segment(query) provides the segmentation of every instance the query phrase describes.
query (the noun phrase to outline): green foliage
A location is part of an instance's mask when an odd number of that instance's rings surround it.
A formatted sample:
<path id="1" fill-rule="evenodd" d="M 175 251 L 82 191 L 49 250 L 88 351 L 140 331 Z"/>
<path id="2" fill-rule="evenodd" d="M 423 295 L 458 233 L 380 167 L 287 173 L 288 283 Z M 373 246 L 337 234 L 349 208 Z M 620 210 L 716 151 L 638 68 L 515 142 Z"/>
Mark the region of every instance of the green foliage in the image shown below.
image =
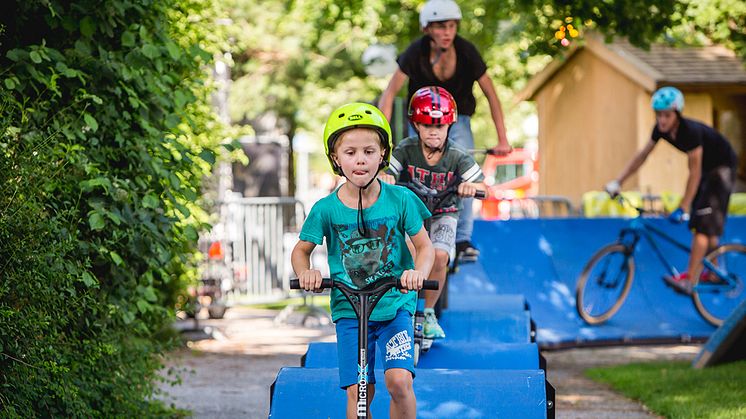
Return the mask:
<path id="1" fill-rule="evenodd" d="M 386 86 L 387 78 L 367 77 L 361 62 L 362 53 L 370 45 L 376 43 L 394 44 L 400 52 L 421 34 L 417 15 L 424 0 L 302 0 L 286 1 L 226 0 L 221 6 L 234 23 L 227 28 L 233 41 L 233 84 L 230 95 L 231 119 L 236 122 L 257 124 L 264 115 L 276 116 L 285 132 L 292 135 L 299 129 L 318 139 L 326 115 L 336 106 L 353 100 L 374 101 Z M 458 33 L 476 44 L 489 66 L 489 73 L 496 82 L 511 131 L 519 131 L 520 117 L 532 111 L 526 108 L 514 109 L 511 102 L 513 91 L 522 87 L 529 76 L 544 66 L 550 58 L 566 51 L 553 36 L 569 16 L 581 31 L 595 30 L 608 35 L 628 36 L 633 42 L 644 46 L 673 24 L 676 16 L 686 7 L 673 0 L 652 3 L 642 0 L 617 1 L 593 0 L 554 1 L 514 0 L 497 2 L 486 0 L 458 0 L 463 16 Z M 477 143 L 491 145 L 497 142 L 486 102 L 481 102 L 474 120 Z"/>
<path id="2" fill-rule="evenodd" d="M 220 127 L 209 107 L 209 88 L 204 68 L 218 49 L 219 32 L 212 27 L 215 14 L 211 2 L 198 0 L 34 1 L 17 0 L 3 6 L 11 10 L 0 17 L 0 105 L 0 377 L 0 417 L 28 416 L 81 417 L 161 415 L 168 412 L 151 400 L 161 353 L 173 343 L 167 330 L 186 283 L 194 274 L 192 257 L 204 214 L 198 205 L 203 177 L 209 173 L 218 151 Z"/>
<path id="3" fill-rule="evenodd" d="M 232 40 L 234 82 L 229 101 L 232 120 L 242 124 L 257 124 L 261 118 L 270 115 L 278 118 L 280 128 L 291 136 L 299 129 L 318 139 L 326 116 L 336 105 L 355 100 L 373 101 L 385 88 L 388 79 L 366 76 L 361 63 L 362 52 L 373 43 L 394 44 L 400 52 L 421 34 L 418 21 L 419 9 L 426 0 L 303 0 L 283 1 L 227 0 L 221 3 L 225 15 L 231 17 L 233 23 L 226 28 Z M 622 36 L 645 49 L 651 42 L 667 39 L 689 44 L 713 41 L 723 43 L 746 58 L 746 3 L 739 0 L 664 0 L 656 2 L 641 0 L 614 1 L 600 0 L 539 1 L 535 0 L 458 0 L 463 16 L 459 29 L 461 35 L 476 44 L 486 61 L 502 102 L 509 132 L 519 133 L 523 116 L 532 113 L 531 106 L 513 104 L 513 92 L 522 88 L 529 77 L 539 71 L 554 57 L 560 57 L 567 51 L 553 35 L 570 18 L 581 33 L 574 43 L 582 43 L 583 36 L 592 30 L 608 37 Z M 486 101 L 478 93 L 477 113 L 472 121 L 477 146 L 494 144 L 496 140 Z M 518 143 L 523 139 L 513 134 L 509 140 Z"/>
<path id="4" fill-rule="evenodd" d="M 675 16 L 678 24 L 667 31 L 667 35 L 673 40 L 686 44 L 705 44 L 709 42 L 716 42 L 733 49 L 742 59 L 746 61 L 746 3 L 739 0 L 686 0 L 682 2 L 686 7 Z"/>
<path id="5" fill-rule="evenodd" d="M 587 372 L 588 377 L 609 384 L 627 396 L 640 401 L 655 413 L 668 418 L 742 418 L 746 416 L 746 361 L 742 361 L 699 370 L 692 369 L 689 363 L 679 362 L 666 362 L 644 363 L 592 369 Z"/>

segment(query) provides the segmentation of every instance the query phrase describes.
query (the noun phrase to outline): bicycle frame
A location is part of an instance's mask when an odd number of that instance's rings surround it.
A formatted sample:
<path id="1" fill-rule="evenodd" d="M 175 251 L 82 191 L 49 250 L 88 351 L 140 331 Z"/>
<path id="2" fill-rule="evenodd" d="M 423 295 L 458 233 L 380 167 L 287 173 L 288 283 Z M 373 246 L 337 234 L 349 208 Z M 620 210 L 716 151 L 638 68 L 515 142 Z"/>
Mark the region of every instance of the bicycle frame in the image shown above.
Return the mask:
<path id="1" fill-rule="evenodd" d="M 632 252 L 633 254 L 636 250 L 641 235 L 650 245 L 659 261 L 672 276 L 680 273 L 665 257 L 654 237 L 657 236 L 687 254 L 691 253 L 690 247 L 675 239 L 660 229 L 653 226 L 642 217 L 646 211 L 645 209 L 632 206 L 638 211 L 639 215 L 630 221 L 629 226 L 621 230 L 618 241 Z M 729 275 L 729 274 L 712 263 L 705 256 L 701 261 L 705 267 L 728 285 L 734 286 L 735 281 Z M 722 288 L 724 284 L 703 284 L 698 282 L 695 288 L 698 292 Z M 632 236 L 631 242 L 626 238 Z"/>
<path id="2" fill-rule="evenodd" d="M 654 236 L 658 236 L 667 242 L 673 245 L 680 250 L 686 253 L 690 253 L 690 248 L 672 237 L 666 233 L 647 222 L 640 215 L 631 221 L 628 227 L 624 228 L 620 233 L 619 242 L 631 249 L 631 253 L 635 251 L 641 235 L 649 243 L 659 261 L 667 270 L 670 274 L 675 275 L 679 273 L 673 264 L 672 265 L 664 255 L 658 244 L 655 240 Z M 630 244 L 625 236 L 633 235 L 633 239 Z"/>

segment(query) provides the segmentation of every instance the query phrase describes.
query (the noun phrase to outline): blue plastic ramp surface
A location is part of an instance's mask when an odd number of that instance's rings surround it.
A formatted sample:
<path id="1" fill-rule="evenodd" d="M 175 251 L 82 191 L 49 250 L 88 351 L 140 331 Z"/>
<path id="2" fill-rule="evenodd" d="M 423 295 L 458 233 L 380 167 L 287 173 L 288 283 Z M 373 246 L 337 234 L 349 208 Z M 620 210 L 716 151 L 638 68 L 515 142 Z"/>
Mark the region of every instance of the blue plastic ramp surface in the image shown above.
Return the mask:
<path id="1" fill-rule="evenodd" d="M 522 310 L 513 312 L 465 311 L 456 311 L 449 308 L 443 311 L 439 319 L 439 323 L 446 333 L 446 340 L 453 341 L 467 341 L 475 344 L 490 343 L 523 343 L 531 341 L 531 316 L 528 311 Z"/>
<path id="2" fill-rule="evenodd" d="M 746 359 L 746 299 L 740 305 L 723 323 L 712 335 L 708 340 L 692 363 L 695 368 L 701 368 Z"/>
<path id="3" fill-rule="evenodd" d="M 547 409 L 544 372 L 540 370 L 426 370 L 418 370 L 414 387 L 417 400 L 417 418 L 546 418 Z M 338 388 L 338 369 L 284 368 L 279 372 L 274 385 L 269 417 L 273 419 L 296 418 L 344 418 L 346 402 L 346 393 Z M 378 383 L 371 409 L 373 417 L 388 418 L 390 397 L 383 385 L 383 370 L 376 370 Z"/>
<path id="4" fill-rule="evenodd" d="M 643 240 L 635 254 L 636 272 L 631 292 L 623 307 L 607 324 L 590 327 L 579 318 L 575 310 L 575 283 L 585 263 L 601 247 L 616 240 L 619 232 L 626 225 L 627 220 L 615 218 L 595 219 L 552 219 L 493 221 L 476 220 L 473 241 L 481 253 L 479 263 L 463 264 L 458 271 L 449 277 L 449 306 L 469 307 L 471 299 L 477 304 L 499 294 L 524 295 L 530 307 L 531 315 L 537 326 L 537 341 L 541 347 L 559 347 L 604 342 L 616 343 L 641 341 L 706 339 L 716 329 L 700 317 L 689 297 L 677 294 L 665 285 L 661 278 L 665 271 L 656 258 L 649 244 Z M 746 217 L 729 217 L 722 242 L 744 243 L 746 239 Z M 685 226 L 676 226 L 663 219 L 650 219 L 654 225 L 687 244 L 691 241 L 691 235 Z M 659 245 L 670 262 L 681 269 L 686 267 L 688 255 L 661 241 Z"/>
<path id="5" fill-rule="evenodd" d="M 538 346 L 534 343 L 509 343 L 475 344 L 471 342 L 452 341 L 447 339 L 443 341 L 436 341 L 428 352 L 422 355 L 417 368 L 422 369 L 444 368 L 449 369 L 516 369 L 527 370 L 540 368 Z M 304 358 L 304 367 L 309 368 L 336 368 L 338 363 L 336 343 L 317 342 L 310 344 Z M 377 369 L 383 368 L 380 354 L 377 350 L 375 360 Z M 422 382 L 418 381 L 418 385 Z"/>

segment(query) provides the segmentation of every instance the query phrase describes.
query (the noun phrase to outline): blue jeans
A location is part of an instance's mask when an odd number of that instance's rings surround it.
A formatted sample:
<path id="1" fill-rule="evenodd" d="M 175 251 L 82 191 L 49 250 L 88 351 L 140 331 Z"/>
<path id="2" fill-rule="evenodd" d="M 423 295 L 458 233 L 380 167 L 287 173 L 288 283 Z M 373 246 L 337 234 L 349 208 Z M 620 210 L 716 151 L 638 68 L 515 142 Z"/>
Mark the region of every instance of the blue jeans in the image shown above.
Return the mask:
<path id="1" fill-rule="evenodd" d="M 470 116 L 459 114 L 456 123 L 451 126 L 449 133 L 449 139 L 468 151 L 474 149 L 474 140 L 471 128 L 470 120 Z M 460 211 L 456 235 L 456 243 L 466 241 L 470 241 L 472 236 L 474 219 L 472 210 L 473 198 L 462 199 L 462 210 Z M 409 123 L 409 136 L 415 136 L 417 134 L 413 126 Z"/>

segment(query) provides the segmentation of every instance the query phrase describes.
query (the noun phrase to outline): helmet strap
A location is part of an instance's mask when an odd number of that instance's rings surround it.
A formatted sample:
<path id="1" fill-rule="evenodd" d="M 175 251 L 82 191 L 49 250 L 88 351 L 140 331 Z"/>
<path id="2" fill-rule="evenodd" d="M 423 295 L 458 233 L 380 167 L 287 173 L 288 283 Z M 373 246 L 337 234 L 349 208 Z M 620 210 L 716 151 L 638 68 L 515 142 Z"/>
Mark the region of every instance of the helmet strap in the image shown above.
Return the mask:
<path id="1" fill-rule="evenodd" d="M 357 223 L 358 231 L 363 237 L 367 237 L 368 229 L 365 223 L 363 211 L 363 199 L 362 195 L 364 190 L 368 188 L 376 179 L 377 175 L 374 175 L 370 181 L 364 186 L 359 189 L 358 208 Z M 379 170 L 382 168 L 382 164 L 379 164 Z"/>
<path id="2" fill-rule="evenodd" d="M 364 190 L 368 188 L 377 178 L 377 174 L 376 173 L 366 185 L 358 189 L 358 204 L 357 225 L 358 231 L 363 237 L 367 237 L 368 229 L 365 223 L 363 211 L 363 199 L 362 195 Z M 379 171 L 385 167 L 384 161 L 379 163 L 378 170 Z M 340 172 L 349 182 L 349 179 L 340 168 Z"/>
<path id="3" fill-rule="evenodd" d="M 450 134 L 451 129 L 454 124 L 449 124 L 447 132 L 446 138 L 441 147 L 433 147 L 429 146 L 426 142 L 419 137 L 419 130 L 417 130 L 419 139 L 426 151 L 426 158 L 429 159 L 436 153 L 440 152 L 444 152 L 447 145 Z"/>

